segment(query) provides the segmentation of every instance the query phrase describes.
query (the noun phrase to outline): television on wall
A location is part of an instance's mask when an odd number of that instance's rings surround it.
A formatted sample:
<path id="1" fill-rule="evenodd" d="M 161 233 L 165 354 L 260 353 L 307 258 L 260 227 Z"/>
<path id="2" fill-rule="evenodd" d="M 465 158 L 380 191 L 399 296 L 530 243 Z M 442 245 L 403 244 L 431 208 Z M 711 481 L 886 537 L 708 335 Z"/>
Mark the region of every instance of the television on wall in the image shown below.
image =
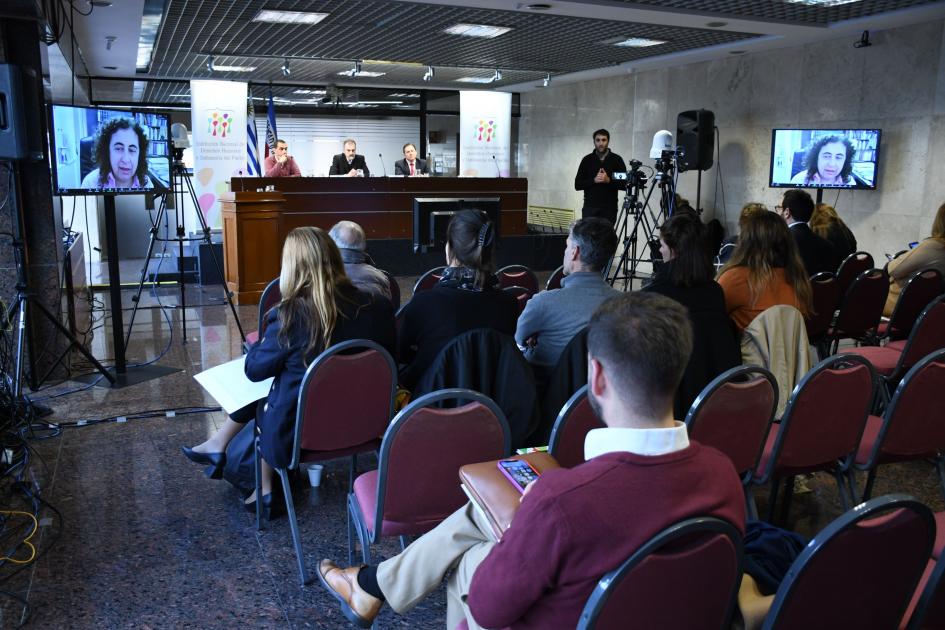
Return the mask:
<path id="1" fill-rule="evenodd" d="M 166 114 L 138 112 L 129 110 L 51 105 L 52 170 L 54 195 L 138 194 L 163 192 L 170 189 L 171 152 L 169 138 L 169 118 Z"/>
<path id="2" fill-rule="evenodd" d="M 840 188 L 872 190 L 876 188 L 881 134 L 880 129 L 773 129 L 772 134 L 770 174 L 769 187 L 800 188 Z"/>

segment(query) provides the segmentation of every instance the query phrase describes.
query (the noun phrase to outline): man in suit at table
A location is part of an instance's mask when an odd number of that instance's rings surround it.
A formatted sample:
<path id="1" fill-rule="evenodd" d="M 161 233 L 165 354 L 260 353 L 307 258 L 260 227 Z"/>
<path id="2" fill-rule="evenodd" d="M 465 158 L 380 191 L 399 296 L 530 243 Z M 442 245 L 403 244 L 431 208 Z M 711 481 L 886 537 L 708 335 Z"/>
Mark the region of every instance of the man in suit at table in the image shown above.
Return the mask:
<path id="1" fill-rule="evenodd" d="M 328 175 L 343 175 L 351 177 L 369 177 L 370 173 L 363 156 L 356 153 L 356 142 L 351 138 L 344 140 L 343 147 L 343 153 L 334 156 L 330 170 Z"/>
<path id="2" fill-rule="evenodd" d="M 400 160 L 395 163 L 395 175 L 411 176 L 424 175 L 429 175 L 430 173 L 427 162 L 424 160 L 417 158 L 417 151 L 415 145 L 411 143 L 406 143 L 403 148 L 404 159 Z"/>
<path id="3" fill-rule="evenodd" d="M 817 235 L 809 228 L 808 224 L 815 207 L 814 201 L 807 192 L 799 189 L 790 189 L 783 194 L 781 205 L 776 207 L 786 222 L 797 244 L 798 251 L 809 277 L 821 272 L 827 272 L 836 273 L 841 262 L 840 256 L 830 242 Z"/>

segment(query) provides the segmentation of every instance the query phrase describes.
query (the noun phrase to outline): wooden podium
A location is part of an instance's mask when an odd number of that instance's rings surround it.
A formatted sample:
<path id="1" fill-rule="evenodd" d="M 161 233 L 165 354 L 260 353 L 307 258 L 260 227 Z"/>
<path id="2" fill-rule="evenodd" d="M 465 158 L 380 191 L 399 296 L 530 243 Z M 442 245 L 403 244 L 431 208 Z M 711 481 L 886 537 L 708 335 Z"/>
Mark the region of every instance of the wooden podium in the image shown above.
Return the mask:
<path id="1" fill-rule="evenodd" d="M 296 227 L 307 225 L 328 229 L 341 219 L 355 221 L 363 227 L 369 239 L 412 239 L 413 198 L 443 198 L 498 197 L 502 200 L 501 231 L 503 236 L 525 235 L 527 231 L 527 178 L 426 178 L 376 177 L 371 178 L 233 178 L 230 184 L 231 192 L 221 195 L 223 226 L 225 280 L 237 304 L 256 304 L 266 284 L 279 274 L 282 244 L 287 234 Z M 275 187 L 275 192 L 256 192 L 269 186 Z M 405 245 L 404 256 L 411 255 L 409 245 Z"/>

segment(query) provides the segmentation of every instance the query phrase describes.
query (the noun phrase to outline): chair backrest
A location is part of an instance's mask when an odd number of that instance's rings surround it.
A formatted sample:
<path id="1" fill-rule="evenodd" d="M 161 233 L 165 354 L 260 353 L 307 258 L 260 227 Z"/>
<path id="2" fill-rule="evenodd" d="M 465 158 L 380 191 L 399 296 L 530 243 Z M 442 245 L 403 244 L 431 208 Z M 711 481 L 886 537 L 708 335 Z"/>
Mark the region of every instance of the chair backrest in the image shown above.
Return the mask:
<path id="1" fill-rule="evenodd" d="M 718 449 L 730 458 L 740 474 L 753 471 L 763 450 L 766 438 L 777 409 L 778 397 L 778 385 L 771 372 L 758 366 L 739 366 L 724 372 L 707 385 L 695 400 L 686 417 L 685 421 L 690 437 L 698 442 Z"/>
<path id="2" fill-rule="evenodd" d="M 503 291 L 512 295 L 516 298 L 518 309 L 518 313 L 521 314 L 524 310 L 527 303 L 530 300 L 534 293 L 527 288 L 520 286 L 509 286 L 502 289 Z"/>
<path id="3" fill-rule="evenodd" d="M 585 437 L 589 431 L 606 426 L 592 410 L 587 393 L 587 385 L 583 385 L 565 404 L 558 415 L 551 432 L 551 436 L 548 445 L 548 451 L 562 467 L 570 468 L 585 461 L 584 450 Z"/>
<path id="4" fill-rule="evenodd" d="M 379 456 L 377 509 L 374 532 L 375 540 L 379 540 L 384 520 L 415 526 L 414 531 L 432 528 L 467 501 L 457 478 L 459 467 L 468 464 L 499 459 L 510 455 L 510 431 L 504 415 L 494 401 L 478 392 L 456 388 L 430 393 L 415 400 L 397 414 L 385 433 Z M 460 407 L 444 408 L 437 406 L 446 400 L 464 401 Z"/>
<path id="5" fill-rule="evenodd" d="M 897 459 L 925 457 L 945 449 L 945 398 L 942 394 L 945 390 L 945 348 L 927 356 L 914 365 L 900 382 L 884 414 L 884 420 L 865 468 L 871 467 L 884 456 L 891 456 Z"/>
<path id="6" fill-rule="evenodd" d="M 874 266 L 874 259 L 868 252 L 862 251 L 858 251 L 847 256 L 842 262 L 836 273 L 839 286 L 840 294 L 844 295 L 857 277 L 863 272 L 873 268 Z"/>
<path id="7" fill-rule="evenodd" d="M 279 278 L 277 277 L 268 283 L 260 296 L 258 307 L 258 323 L 257 330 L 261 340 L 266 326 L 266 313 L 281 301 L 281 293 L 279 287 Z"/>
<path id="8" fill-rule="evenodd" d="M 548 279 L 545 286 L 545 290 L 549 290 L 561 288 L 562 284 L 562 280 L 564 276 L 563 265 L 553 271 L 551 275 Z"/>
<path id="9" fill-rule="evenodd" d="M 581 387 L 587 384 L 587 328 L 584 328 L 575 335 L 562 352 L 557 363 L 550 373 L 541 403 L 541 411 L 539 425 L 531 437 L 532 444 L 548 444 L 560 411 Z"/>
<path id="10" fill-rule="evenodd" d="M 891 340 L 906 339 L 918 317 L 926 306 L 936 297 L 943 293 L 943 282 L 941 273 L 936 269 L 929 268 L 915 273 L 911 276 L 902 290 L 894 308 L 887 327 L 887 335 Z"/>
<path id="11" fill-rule="evenodd" d="M 443 272 L 446 268 L 445 266 L 439 266 L 429 270 L 419 277 L 414 286 L 413 290 L 413 294 L 433 288 L 439 281 L 442 278 Z"/>
<path id="12" fill-rule="evenodd" d="M 840 354 L 823 360 L 812 369 L 795 388 L 781 421 L 780 428 L 761 480 L 766 482 L 776 470 L 791 474 L 832 468 L 839 459 L 848 464 L 862 437 L 874 393 L 875 376 L 871 364 L 861 356 Z"/>
<path id="13" fill-rule="evenodd" d="M 320 354 L 307 369 L 300 386 L 297 403 L 294 453 L 290 468 L 294 468 L 298 463 L 301 450 L 312 451 L 332 451 L 350 448 L 383 436 L 392 415 L 394 396 L 397 383 L 397 371 L 393 359 L 385 349 L 375 342 L 362 339 L 355 339 L 336 344 Z"/>
<path id="14" fill-rule="evenodd" d="M 742 574 L 743 549 L 740 532 L 730 523 L 717 518 L 701 517 L 679 522 L 653 537 L 619 566 L 601 579 L 584 607 L 577 626 L 578 630 L 606 630 L 632 627 L 647 628 L 728 628 Z M 680 601 L 680 579 L 685 580 L 685 593 Z"/>
<path id="15" fill-rule="evenodd" d="M 914 608 L 911 612 L 905 630 L 919 630 L 925 628 L 945 628 L 945 578 L 945 561 L 930 562 L 926 569 L 928 577 L 924 584 L 923 591 L 913 596 Z"/>
<path id="16" fill-rule="evenodd" d="M 391 297 L 391 301 L 394 308 L 395 312 L 399 310 L 401 303 L 401 293 L 399 285 L 395 278 L 389 273 L 382 270 L 388 281 Z"/>
<path id="17" fill-rule="evenodd" d="M 945 347 L 945 295 L 937 297 L 924 308 L 910 334 L 903 349 L 896 367 L 890 378 L 890 382 L 895 382 L 900 377 L 923 357 Z"/>
<path id="18" fill-rule="evenodd" d="M 500 287 L 504 288 L 516 286 L 526 288 L 533 294 L 538 292 L 540 288 L 537 277 L 528 267 L 520 265 L 509 265 L 499 269 L 496 273 Z"/>
<path id="19" fill-rule="evenodd" d="M 828 330 L 835 312 L 839 305 L 841 294 L 836 276 L 828 272 L 820 272 L 810 278 L 812 293 L 812 312 L 805 319 L 806 330 L 810 343 L 816 343 L 822 339 Z"/>
<path id="20" fill-rule="evenodd" d="M 891 495 L 870 500 L 841 515 L 813 538 L 793 563 L 782 582 L 765 619 L 764 630 L 781 628 L 897 628 L 931 554 L 935 531 L 935 525 L 931 510 L 914 498 L 903 495 Z"/>
<path id="21" fill-rule="evenodd" d="M 881 269 L 869 269 L 859 274 L 846 291 L 840 305 L 835 326 L 836 336 L 855 338 L 863 338 L 869 332 L 877 328 L 881 318 L 889 288 L 888 277 Z"/>

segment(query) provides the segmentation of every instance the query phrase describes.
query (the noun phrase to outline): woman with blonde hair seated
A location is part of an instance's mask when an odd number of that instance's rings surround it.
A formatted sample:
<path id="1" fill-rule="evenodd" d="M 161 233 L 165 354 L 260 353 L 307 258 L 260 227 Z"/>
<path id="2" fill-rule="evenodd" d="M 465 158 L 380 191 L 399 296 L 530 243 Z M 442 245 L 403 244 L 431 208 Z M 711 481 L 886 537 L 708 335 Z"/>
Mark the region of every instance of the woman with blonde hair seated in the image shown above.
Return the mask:
<path id="1" fill-rule="evenodd" d="M 852 232 L 839 216 L 834 207 L 824 203 L 816 205 L 808 224 L 811 231 L 828 241 L 834 248 L 841 261 L 845 260 L 849 255 L 857 251 L 857 241 Z"/>
<path id="2" fill-rule="evenodd" d="M 795 241 L 783 219 L 775 213 L 766 212 L 751 215 L 747 219 L 739 236 L 739 241 L 729 261 L 721 270 L 717 280 L 724 292 L 726 309 L 739 331 L 744 330 L 755 317 L 771 306 L 782 305 L 794 306 L 805 316 L 811 311 L 811 287 Z"/>
<path id="3" fill-rule="evenodd" d="M 394 350 L 394 328 L 393 307 L 388 300 L 373 297 L 356 289 L 345 274 L 340 252 L 327 233 L 318 228 L 307 226 L 293 229 L 284 242 L 279 283 L 281 301 L 266 314 L 265 334 L 248 352 L 245 362 L 246 376 L 253 382 L 275 377 L 265 404 L 252 404 L 233 413 L 209 439 L 192 448 L 182 447 L 183 454 L 196 463 L 208 465 L 207 476 L 219 479 L 226 464 L 226 447 L 249 420 L 256 419 L 260 434 L 262 458 L 262 512 L 267 519 L 274 508 L 272 491 L 273 467 L 285 467 L 291 462 L 298 391 L 307 367 L 326 348 L 348 339 L 369 339 L 377 342 L 390 351 Z M 255 511 L 255 497 L 251 496 L 245 503 L 247 510 Z"/>
<path id="4" fill-rule="evenodd" d="M 890 261 L 887 267 L 887 271 L 889 276 L 890 286 L 886 304 L 884 308 L 884 316 L 890 317 L 902 290 L 909 278 L 916 272 L 930 268 L 936 269 L 945 277 L 945 202 L 938 209 L 932 224 L 931 235 L 919 243 L 912 249 Z"/>

